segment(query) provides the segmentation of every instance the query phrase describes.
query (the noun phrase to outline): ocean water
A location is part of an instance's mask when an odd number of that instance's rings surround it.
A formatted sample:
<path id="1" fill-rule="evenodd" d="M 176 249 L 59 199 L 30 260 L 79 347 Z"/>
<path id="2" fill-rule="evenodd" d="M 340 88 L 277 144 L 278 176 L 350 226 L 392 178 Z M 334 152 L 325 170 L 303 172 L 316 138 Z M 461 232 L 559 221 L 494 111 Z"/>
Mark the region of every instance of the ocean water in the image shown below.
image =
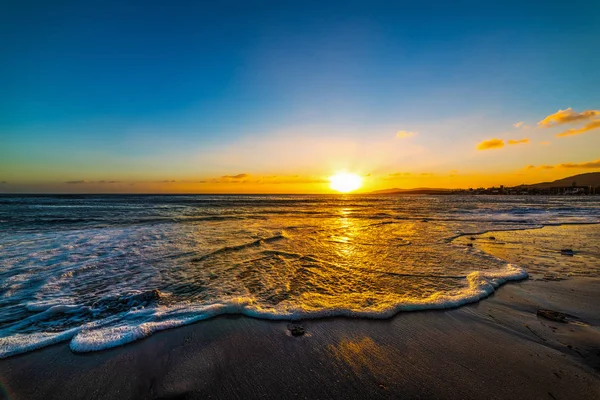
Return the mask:
<path id="1" fill-rule="evenodd" d="M 137 340 L 158 331 L 225 314 L 238 314 L 267 319 L 294 319 L 336 316 L 387 318 L 401 311 L 447 308 L 481 300 L 507 281 L 528 278 L 528 266 L 509 261 L 502 252 L 486 251 L 486 247 L 469 245 L 470 235 L 483 234 L 475 242 L 490 243 L 489 231 L 505 231 L 502 239 L 515 249 L 527 253 L 527 235 L 522 239 L 509 233 L 546 225 L 600 223 L 600 197 L 370 196 L 349 195 L 345 196 L 88 196 L 0 197 L 0 359 L 62 341 L 69 341 L 72 350 L 78 352 L 101 350 Z M 548 239 L 549 255 L 559 252 Z M 594 224 L 590 235 L 600 233 Z M 536 263 L 536 272 L 545 267 Z M 531 259 L 522 258 L 526 265 Z"/>

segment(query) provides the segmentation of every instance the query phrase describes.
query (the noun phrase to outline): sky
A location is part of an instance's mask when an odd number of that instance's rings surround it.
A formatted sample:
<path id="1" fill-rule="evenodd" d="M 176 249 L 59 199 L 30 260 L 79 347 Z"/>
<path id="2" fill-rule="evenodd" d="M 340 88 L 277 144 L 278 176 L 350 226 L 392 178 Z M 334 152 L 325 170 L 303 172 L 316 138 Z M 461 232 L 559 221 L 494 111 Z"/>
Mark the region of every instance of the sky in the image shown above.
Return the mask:
<path id="1" fill-rule="evenodd" d="M 420 2 L 340 1 L 221 1 L 217 2 L 113 1 L 2 1 L 0 15 L 0 192 L 81 193 L 330 193 L 329 177 L 342 170 L 363 177 L 362 191 L 417 187 L 458 188 L 531 183 L 600 170 L 600 1 L 428 1 Z"/>

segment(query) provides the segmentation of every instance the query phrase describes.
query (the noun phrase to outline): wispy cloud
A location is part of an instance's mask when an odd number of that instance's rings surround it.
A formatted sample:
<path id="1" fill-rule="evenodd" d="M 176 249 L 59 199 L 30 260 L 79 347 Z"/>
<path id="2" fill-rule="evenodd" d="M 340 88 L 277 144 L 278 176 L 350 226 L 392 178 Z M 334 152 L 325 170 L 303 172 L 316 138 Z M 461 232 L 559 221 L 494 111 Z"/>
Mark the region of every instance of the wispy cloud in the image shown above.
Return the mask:
<path id="1" fill-rule="evenodd" d="M 409 131 L 401 130 L 396 133 L 396 137 L 401 138 L 408 138 L 418 135 L 416 134 L 418 133 Z"/>
<path id="2" fill-rule="evenodd" d="M 6 181 L 1 181 L 0 184 L 4 185 L 9 183 Z"/>
<path id="3" fill-rule="evenodd" d="M 250 174 L 242 173 L 235 175 L 225 175 L 220 178 L 227 179 L 244 179 L 250 177 Z"/>
<path id="4" fill-rule="evenodd" d="M 256 176 L 245 173 L 234 175 L 226 175 L 206 181 L 206 183 L 242 183 L 265 184 L 306 184 L 325 183 L 330 182 L 326 179 L 317 177 L 309 177 L 297 175 L 280 176 L 276 175 L 264 176 Z"/>
<path id="5" fill-rule="evenodd" d="M 69 184 L 112 184 L 121 183 L 121 181 L 111 180 L 100 180 L 96 181 L 80 180 L 73 180 L 71 181 L 67 181 L 64 183 Z"/>
<path id="6" fill-rule="evenodd" d="M 580 113 L 575 111 L 570 108 L 564 110 L 560 110 L 553 114 L 549 115 L 540 121 L 538 122 L 538 126 L 543 128 L 547 128 L 560 125 L 571 123 L 581 122 L 590 120 L 595 118 L 600 115 L 600 110 L 587 110 Z"/>
<path id="7" fill-rule="evenodd" d="M 486 140 L 478 144 L 477 147 L 478 150 L 484 150 L 500 148 L 504 147 L 504 141 L 501 139 L 497 139 L 493 138 L 495 139 Z"/>
<path id="8" fill-rule="evenodd" d="M 249 181 L 250 175 L 251 174 L 243 173 L 239 173 L 241 174 L 231 175 L 225 175 L 209 180 L 210 183 L 241 183 Z"/>
<path id="9" fill-rule="evenodd" d="M 600 169 L 600 159 L 588 162 L 578 163 L 572 163 L 572 162 L 553 165 L 539 165 L 541 166 L 528 165 L 525 169 L 529 170 L 538 169 L 542 169 L 546 170 L 553 169 Z"/>
<path id="10" fill-rule="evenodd" d="M 512 125 L 516 128 L 519 128 L 523 126 L 524 122 L 525 121 L 520 121 Z"/>
<path id="11" fill-rule="evenodd" d="M 567 163 L 561 164 L 556 167 L 560 168 L 571 168 L 592 169 L 596 169 L 600 168 L 600 159 L 594 161 L 581 163 Z"/>
<path id="12" fill-rule="evenodd" d="M 576 129 L 572 128 L 565 131 L 556 135 L 558 137 L 562 137 L 581 134 L 592 130 L 599 129 L 600 127 L 600 119 L 595 120 L 591 121 L 581 128 Z"/>
<path id="13" fill-rule="evenodd" d="M 397 173 L 392 173 L 387 175 L 388 178 L 397 178 L 402 177 L 409 176 L 412 174 L 409 172 L 395 172 Z"/>
<path id="14" fill-rule="evenodd" d="M 514 145 L 521 144 L 529 143 L 529 139 L 527 138 L 523 138 L 525 139 L 513 140 L 508 140 L 508 144 L 510 145 Z"/>

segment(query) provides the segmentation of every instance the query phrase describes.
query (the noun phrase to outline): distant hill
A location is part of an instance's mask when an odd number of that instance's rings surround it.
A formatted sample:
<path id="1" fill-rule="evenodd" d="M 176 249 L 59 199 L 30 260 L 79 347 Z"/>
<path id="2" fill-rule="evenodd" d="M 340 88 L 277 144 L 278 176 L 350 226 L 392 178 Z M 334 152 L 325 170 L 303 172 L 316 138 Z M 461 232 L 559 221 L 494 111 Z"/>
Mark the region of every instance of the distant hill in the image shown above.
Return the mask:
<path id="1" fill-rule="evenodd" d="M 571 176 L 561 179 L 550 182 L 545 182 L 534 184 L 528 185 L 524 185 L 521 187 L 536 188 L 541 189 L 555 187 L 564 187 L 571 186 L 575 181 L 577 186 L 585 186 L 600 187 L 600 172 L 593 172 L 591 173 L 587 173 Z"/>
<path id="2" fill-rule="evenodd" d="M 577 186 L 585 186 L 600 187 L 600 172 L 592 172 L 571 176 L 550 182 L 545 182 L 533 184 L 516 186 L 519 187 L 541 189 L 556 187 L 566 187 L 571 186 L 575 181 Z M 415 188 L 411 189 L 391 188 L 369 192 L 372 194 L 450 194 L 454 189 L 432 188 Z"/>

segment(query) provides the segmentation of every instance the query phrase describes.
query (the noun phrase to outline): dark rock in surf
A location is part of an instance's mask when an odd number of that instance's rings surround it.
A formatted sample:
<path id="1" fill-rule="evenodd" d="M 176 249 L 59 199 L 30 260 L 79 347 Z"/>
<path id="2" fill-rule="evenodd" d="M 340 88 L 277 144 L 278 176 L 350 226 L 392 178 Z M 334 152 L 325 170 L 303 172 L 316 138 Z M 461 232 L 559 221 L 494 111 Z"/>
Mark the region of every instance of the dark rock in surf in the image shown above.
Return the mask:
<path id="1" fill-rule="evenodd" d="M 154 289 L 143 292 L 134 294 L 127 294 L 119 296 L 109 297 L 101 299 L 93 303 L 91 307 L 95 310 L 95 312 L 104 315 L 127 311 L 135 307 L 148 307 L 158 302 L 162 298 L 162 294 L 158 289 Z"/>
<path id="2" fill-rule="evenodd" d="M 560 252 L 563 255 L 569 256 L 573 256 L 574 255 L 574 251 L 571 249 L 561 249 Z"/>
<path id="3" fill-rule="evenodd" d="M 538 309 L 537 311 L 537 315 L 539 316 L 556 322 L 567 323 L 567 317 L 565 313 L 555 311 L 551 310 L 542 309 Z"/>
<path id="4" fill-rule="evenodd" d="M 495 240 L 497 239 L 493 236 L 491 236 L 490 235 L 489 240 Z"/>

